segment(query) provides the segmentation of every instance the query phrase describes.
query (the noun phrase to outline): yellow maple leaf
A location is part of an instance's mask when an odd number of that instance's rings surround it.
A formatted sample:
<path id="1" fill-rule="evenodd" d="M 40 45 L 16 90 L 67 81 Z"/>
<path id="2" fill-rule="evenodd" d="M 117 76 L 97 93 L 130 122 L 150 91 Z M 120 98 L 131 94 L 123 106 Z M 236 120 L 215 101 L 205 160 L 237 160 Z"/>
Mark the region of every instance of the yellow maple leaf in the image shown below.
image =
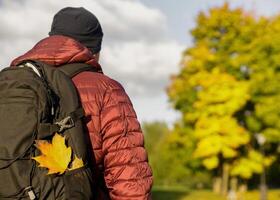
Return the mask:
<path id="1" fill-rule="evenodd" d="M 36 145 L 35 146 L 41 151 L 42 155 L 32 158 L 35 160 L 39 163 L 39 167 L 44 167 L 48 169 L 48 174 L 53 174 L 57 173 L 62 174 L 66 171 L 71 160 L 71 156 L 72 152 L 71 148 L 66 146 L 65 143 L 65 137 L 62 136 L 56 133 L 52 139 L 52 143 L 46 142 L 48 141 L 40 140 L 36 141 Z"/>
<path id="2" fill-rule="evenodd" d="M 72 165 L 70 169 L 69 168 L 70 171 L 76 169 L 80 168 L 84 166 L 83 160 L 79 158 L 75 155 L 75 157 L 72 163 Z"/>

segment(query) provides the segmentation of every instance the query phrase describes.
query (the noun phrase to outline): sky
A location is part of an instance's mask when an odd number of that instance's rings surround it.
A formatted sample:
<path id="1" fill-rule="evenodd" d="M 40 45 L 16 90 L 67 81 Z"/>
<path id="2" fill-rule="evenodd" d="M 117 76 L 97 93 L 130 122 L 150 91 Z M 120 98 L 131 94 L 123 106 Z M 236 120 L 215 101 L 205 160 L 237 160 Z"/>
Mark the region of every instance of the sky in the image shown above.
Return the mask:
<path id="1" fill-rule="evenodd" d="M 12 59 L 22 54 L 31 48 L 41 39 L 46 38 L 50 28 L 53 15 L 62 8 L 68 6 L 85 7 L 97 16 L 102 25 L 104 33 L 104 37 L 100 63 L 101 63 L 104 73 L 123 84 L 124 87 L 131 99 L 140 121 L 165 121 L 170 125 L 181 116 L 170 107 L 166 93 L 166 89 L 169 83 L 171 74 L 177 74 L 180 69 L 180 60 L 182 55 L 182 51 L 192 45 L 192 40 L 189 32 L 195 25 L 195 18 L 200 11 L 205 11 L 211 7 L 221 5 L 226 1 L 222 0 L 79 0 L 0 0 L 0 44 L 1 48 L 0 61 L 0 68 L 7 67 Z M 280 0 L 227 0 L 232 7 L 240 6 L 249 11 L 253 11 L 258 15 L 272 15 L 280 12 Z"/>

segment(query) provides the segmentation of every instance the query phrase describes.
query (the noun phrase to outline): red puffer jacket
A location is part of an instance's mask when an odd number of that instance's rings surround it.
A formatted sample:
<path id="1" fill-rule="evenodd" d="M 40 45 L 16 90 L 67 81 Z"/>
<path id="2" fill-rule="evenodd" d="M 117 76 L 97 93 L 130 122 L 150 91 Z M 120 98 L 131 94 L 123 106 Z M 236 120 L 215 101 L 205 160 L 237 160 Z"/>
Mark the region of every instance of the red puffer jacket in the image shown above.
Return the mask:
<path id="1" fill-rule="evenodd" d="M 136 114 L 129 98 L 120 84 L 101 73 L 86 72 L 82 72 L 72 79 L 78 90 L 84 108 L 89 119 L 87 125 L 90 136 L 95 158 L 94 175 L 94 179 L 97 183 L 98 187 L 98 199 L 129 200 L 142 200 L 151 198 L 150 194 L 152 183 L 152 172 L 147 160 L 147 154 L 143 146 L 144 140 L 140 125 L 136 118 Z M 62 36 L 52 36 L 42 40 L 29 51 L 25 54 L 14 60 L 11 65 L 15 65 L 23 60 L 30 59 L 39 60 L 58 67 L 63 64 L 81 62 L 88 63 L 102 71 L 101 67 L 94 59 L 88 49 L 81 44 L 70 38 Z M 106 186 L 102 188 L 102 182 L 104 182 Z M 105 196 L 109 193 L 110 198 Z"/>

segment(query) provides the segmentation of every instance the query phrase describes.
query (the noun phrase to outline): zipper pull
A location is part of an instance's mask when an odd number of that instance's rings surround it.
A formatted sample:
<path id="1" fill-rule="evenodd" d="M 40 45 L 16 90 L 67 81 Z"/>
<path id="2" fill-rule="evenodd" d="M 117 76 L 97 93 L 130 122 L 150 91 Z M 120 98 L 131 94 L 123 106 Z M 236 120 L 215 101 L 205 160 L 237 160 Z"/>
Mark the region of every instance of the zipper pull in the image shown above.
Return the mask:
<path id="1" fill-rule="evenodd" d="M 27 187 L 23 190 L 27 191 L 27 193 L 29 197 L 30 200 L 35 200 L 36 198 L 36 196 L 32 188 L 32 186 L 29 186 Z"/>
<path id="2" fill-rule="evenodd" d="M 28 191 L 28 193 L 30 200 L 35 200 L 36 198 L 35 194 L 33 190 L 29 190 L 31 191 Z"/>
<path id="3" fill-rule="evenodd" d="M 52 106 L 51 110 L 51 114 L 53 117 L 55 113 L 54 112 L 54 106 Z"/>

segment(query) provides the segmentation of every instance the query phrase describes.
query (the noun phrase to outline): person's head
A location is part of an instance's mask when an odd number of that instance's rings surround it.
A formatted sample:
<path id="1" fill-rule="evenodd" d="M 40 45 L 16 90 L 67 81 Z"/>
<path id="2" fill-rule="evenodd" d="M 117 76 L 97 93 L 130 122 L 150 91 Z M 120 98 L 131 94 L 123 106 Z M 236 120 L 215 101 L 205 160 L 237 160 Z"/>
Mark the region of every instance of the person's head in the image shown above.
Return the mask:
<path id="1" fill-rule="evenodd" d="M 55 35 L 62 35 L 70 37 L 76 40 L 87 47 L 93 54 L 98 61 L 101 48 L 103 33 L 101 26 L 96 16 L 84 8 L 82 7 L 77 8 L 73 7 L 67 7 L 62 9 L 57 13 L 55 15 L 53 19 L 51 30 L 49 33 L 50 36 Z"/>

